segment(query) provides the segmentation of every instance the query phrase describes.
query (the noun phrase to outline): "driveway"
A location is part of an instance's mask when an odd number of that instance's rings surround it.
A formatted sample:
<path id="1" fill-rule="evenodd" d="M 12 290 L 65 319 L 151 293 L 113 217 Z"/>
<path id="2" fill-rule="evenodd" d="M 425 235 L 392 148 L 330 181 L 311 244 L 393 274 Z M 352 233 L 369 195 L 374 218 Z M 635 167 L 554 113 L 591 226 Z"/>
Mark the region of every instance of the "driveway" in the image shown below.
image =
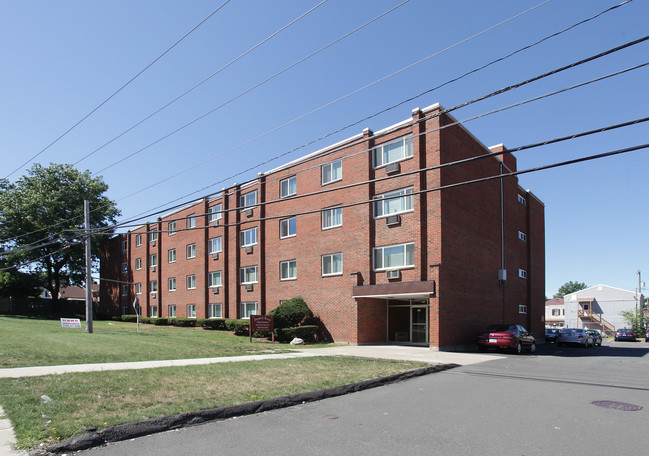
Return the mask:
<path id="1" fill-rule="evenodd" d="M 275 455 L 296 454 L 323 455 L 341 454 L 370 455 L 417 454 L 438 455 L 538 455 L 613 454 L 623 447 L 625 454 L 644 454 L 647 445 L 643 440 L 649 417 L 649 343 L 611 343 L 600 348 L 542 346 L 536 355 L 499 355 L 486 362 L 473 364 L 375 389 L 289 408 L 144 437 L 82 452 L 87 456 L 135 454 L 142 455 L 230 455 L 253 454 Z M 642 407 L 639 411 L 625 411 L 626 404 Z M 599 406 L 594 401 L 610 401 Z"/>

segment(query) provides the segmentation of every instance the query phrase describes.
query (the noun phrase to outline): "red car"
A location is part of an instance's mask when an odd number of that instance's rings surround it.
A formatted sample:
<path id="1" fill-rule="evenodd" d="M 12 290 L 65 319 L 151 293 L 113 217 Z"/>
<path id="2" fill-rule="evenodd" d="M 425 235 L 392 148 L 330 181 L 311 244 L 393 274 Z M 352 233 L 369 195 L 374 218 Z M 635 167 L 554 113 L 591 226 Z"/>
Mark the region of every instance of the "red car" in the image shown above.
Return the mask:
<path id="1" fill-rule="evenodd" d="M 519 354 L 526 350 L 533 354 L 536 350 L 536 343 L 534 338 L 523 326 L 512 324 L 493 324 L 488 326 L 482 333 L 478 335 L 477 340 L 478 347 L 481 351 L 485 351 L 490 347 L 502 350 L 507 349 Z"/>

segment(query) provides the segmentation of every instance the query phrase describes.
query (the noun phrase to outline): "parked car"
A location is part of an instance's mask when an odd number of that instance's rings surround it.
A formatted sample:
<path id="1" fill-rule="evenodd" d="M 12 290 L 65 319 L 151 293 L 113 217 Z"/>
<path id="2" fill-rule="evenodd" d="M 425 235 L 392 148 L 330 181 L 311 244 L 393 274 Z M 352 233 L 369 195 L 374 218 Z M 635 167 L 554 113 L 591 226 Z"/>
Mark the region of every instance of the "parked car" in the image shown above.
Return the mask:
<path id="1" fill-rule="evenodd" d="M 585 331 L 593 338 L 593 345 L 597 346 L 601 346 L 602 344 L 602 337 L 600 331 L 598 330 L 597 330 L 590 329 Z"/>
<path id="2" fill-rule="evenodd" d="M 584 347 L 589 347 L 594 345 L 592 336 L 587 333 L 585 329 L 579 328 L 566 328 L 561 330 L 557 340 L 557 345 L 562 346 L 566 344 L 578 344 Z"/>
<path id="3" fill-rule="evenodd" d="M 559 334 L 560 330 L 555 328 L 546 328 L 545 331 L 545 341 L 549 343 L 556 342 Z"/>
<path id="4" fill-rule="evenodd" d="M 636 337 L 632 329 L 624 328 L 623 328 L 616 330 L 616 332 L 614 338 L 615 341 L 631 341 L 635 342 L 636 341 Z"/>
<path id="5" fill-rule="evenodd" d="M 477 340 L 478 347 L 481 351 L 485 351 L 489 348 L 496 348 L 502 350 L 508 349 L 520 354 L 523 350 L 527 350 L 533 354 L 536 350 L 536 343 L 534 337 L 523 326 L 512 324 L 493 324 L 486 327 L 484 331 L 478 335 Z"/>

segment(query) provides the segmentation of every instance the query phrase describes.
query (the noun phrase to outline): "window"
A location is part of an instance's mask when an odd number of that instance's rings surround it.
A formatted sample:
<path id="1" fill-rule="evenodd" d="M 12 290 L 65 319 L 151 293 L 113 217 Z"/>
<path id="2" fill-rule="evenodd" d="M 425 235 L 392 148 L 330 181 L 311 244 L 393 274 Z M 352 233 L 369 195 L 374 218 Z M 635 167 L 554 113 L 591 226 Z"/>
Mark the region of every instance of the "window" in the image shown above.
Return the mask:
<path id="1" fill-rule="evenodd" d="M 296 217 L 291 217 L 291 218 L 280 220 L 280 238 L 285 238 L 292 237 L 296 235 Z"/>
<path id="2" fill-rule="evenodd" d="M 518 202 L 524 206 L 526 206 L 526 198 L 519 194 L 518 193 L 517 199 L 518 197 Z"/>
<path id="3" fill-rule="evenodd" d="M 249 319 L 251 314 L 252 315 L 256 315 L 257 313 L 257 303 L 255 302 L 244 302 L 240 303 L 240 318 L 243 319 Z"/>
<path id="4" fill-rule="evenodd" d="M 219 219 L 222 219 L 223 216 L 222 211 L 222 204 L 220 203 L 213 206 L 209 207 L 208 212 L 208 222 L 211 223 L 216 224 Z"/>
<path id="5" fill-rule="evenodd" d="M 280 198 L 285 198 L 296 194 L 296 176 L 293 176 L 286 179 L 280 180 Z"/>
<path id="6" fill-rule="evenodd" d="M 411 135 L 381 145 L 373 149 L 374 167 L 376 168 L 395 162 L 409 158 L 413 156 L 413 139 Z"/>
<path id="7" fill-rule="evenodd" d="M 337 181 L 342 180 L 342 160 L 337 160 L 332 162 L 324 164 L 321 168 L 321 181 L 322 185 Z"/>
<path id="8" fill-rule="evenodd" d="M 249 207 L 254 206 L 257 204 L 257 192 L 256 190 L 240 196 L 240 205 L 241 209 Z"/>
<path id="9" fill-rule="evenodd" d="M 137 270 L 141 270 L 142 268 L 142 259 L 140 258 L 136 258 L 135 263 L 135 269 Z"/>
<path id="10" fill-rule="evenodd" d="M 244 267 L 240 268 L 240 283 L 243 284 L 257 283 L 257 266 L 250 266 L 248 267 Z"/>
<path id="11" fill-rule="evenodd" d="M 343 266 L 342 253 L 336 253 L 334 254 L 328 254 L 322 256 L 322 276 L 342 275 L 343 271 Z"/>
<path id="12" fill-rule="evenodd" d="M 522 269 L 519 269 L 518 271 L 520 279 L 521 278 L 527 279 L 527 271 Z"/>
<path id="13" fill-rule="evenodd" d="M 413 189 L 411 186 L 410 188 L 402 189 L 375 196 L 374 209 L 374 216 L 375 218 L 412 211 L 413 211 Z"/>
<path id="14" fill-rule="evenodd" d="M 561 313 L 560 309 L 552 309 L 552 316 L 561 316 Z"/>
<path id="15" fill-rule="evenodd" d="M 171 318 L 175 318 L 176 316 L 176 305 L 168 305 L 168 317 Z"/>
<path id="16" fill-rule="evenodd" d="M 142 294 L 142 287 L 141 283 L 137 283 L 136 282 L 135 287 L 136 294 Z"/>
<path id="17" fill-rule="evenodd" d="M 519 313 L 522 314 L 527 314 L 527 305 L 519 305 Z"/>
<path id="18" fill-rule="evenodd" d="M 209 272 L 208 277 L 208 287 L 213 288 L 222 286 L 222 275 L 221 271 L 218 271 L 214 272 Z"/>
<path id="19" fill-rule="evenodd" d="M 187 289 L 195 289 L 196 287 L 196 276 L 193 274 L 191 275 L 186 276 L 186 283 Z"/>
<path id="20" fill-rule="evenodd" d="M 404 244 L 375 248 L 373 249 L 374 257 L 374 270 L 379 270 L 409 267 L 414 267 L 414 243 L 407 243 L 409 244 Z"/>
<path id="21" fill-rule="evenodd" d="M 149 256 L 149 266 L 152 268 L 157 266 L 157 254 L 153 254 Z"/>
<path id="22" fill-rule="evenodd" d="M 187 318 L 196 318 L 196 305 L 194 304 L 188 304 L 187 307 Z"/>
<path id="23" fill-rule="evenodd" d="M 222 304 L 218 303 L 219 304 L 208 304 L 208 318 L 222 318 Z"/>
<path id="24" fill-rule="evenodd" d="M 222 237 L 218 237 L 214 238 L 209 239 L 209 253 L 212 254 L 217 253 L 222 251 Z"/>
<path id="25" fill-rule="evenodd" d="M 168 263 L 175 263 L 176 261 L 176 249 L 169 249 L 168 252 Z"/>
<path id="26" fill-rule="evenodd" d="M 156 293 L 157 291 L 157 281 L 150 281 L 149 285 L 149 289 L 150 293 Z"/>
<path id="27" fill-rule="evenodd" d="M 125 240 L 123 241 L 122 242 L 122 252 L 126 252 L 127 250 L 127 241 Z"/>
<path id="28" fill-rule="evenodd" d="M 150 314 L 149 316 L 153 318 L 157 318 L 158 316 L 158 307 L 156 306 L 151 306 L 150 309 Z"/>
<path id="29" fill-rule="evenodd" d="M 126 274 L 128 271 L 128 266 L 126 262 L 122 262 L 124 263 L 121 263 L 121 272 L 122 274 Z"/>
<path id="30" fill-rule="evenodd" d="M 142 236 L 143 235 L 139 234 L 137 235 L 136 236 L 136 246 L 141 246 L 142 242 Z"/>
<path id="31" fill-rule="evenodd" d="M 195 258 L 196 256 L 196 245 L 194 244 L 190 244 L 186 246 L 186 258 L 188 259 Z"/>
<path id="32" fill-rule="evenodd" d="M 152 243 L 156 242 L 158 237 L 158 233 L 157 231 L 153 231 L 149 233 L 149 241 Z"/>
<path id="33" fill-rule="evenodd" d="M 328 229 L 336 227 L 342 226 L 342 207 L 338 207 L 334 208 L 328 209 L 322 211 L 322 229 Z"/>
<path id="34" fill-rule="evenodd" d="M 286 261 L 280 262 L 280 280 L 295 280 L 297 273 L 297 264 L 296 260 L 290 260 Z"/>
<path id="35" fill-rule="evenodd" d="M 240 232 L 240 241 L 241 247 L 257 244 L 257 226 Z"/>
<path id="36" fill-rule="evenodd" d="M 168 291 L 176 291 L 176 278 L 174 277 L 170 277 L 172 278 L 168 278 Z"/>
<path id="37" fill-rule="evenodd" d="M 524 233 L 519 231 L 518 234 L 518 238 L 523 241 L 527 241 L 527 235 Z"/>
<path id="38" fill-rule="evenodd" d="M 190 214 L 192 215 L 187 216 L 186 221 L 186 227 L 187 229 L 191 229 L 196 227 L 196 217 L 194 214 Z"/>
<path id="39" fill-rule="evenodd" d="M 176 221 L 173 221 L 168 223 L 168 235 L 171 236 L 176 234 L 177 228 L 176 228 L 177 226 Z"/>
<path id="40" fill-rule="evenodd" d="M 128 294 L 128 285 L 121 285 L 121 296 L 127 296 Z"/>

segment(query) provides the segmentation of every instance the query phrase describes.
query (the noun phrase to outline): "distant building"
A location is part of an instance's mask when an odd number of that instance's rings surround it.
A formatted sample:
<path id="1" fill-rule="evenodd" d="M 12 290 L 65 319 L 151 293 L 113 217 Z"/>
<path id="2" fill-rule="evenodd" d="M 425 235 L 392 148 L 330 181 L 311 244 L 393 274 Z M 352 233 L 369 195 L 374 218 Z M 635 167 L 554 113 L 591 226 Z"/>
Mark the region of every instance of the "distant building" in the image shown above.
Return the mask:
<path id="1" fill-rule="evenodd" d="M 517 170 L 516 158 L 501 145 L 487 148 L 438 105 L 413 110 L 412 117 L 375 133 L 369 130 L 262 174 L 252 181 L 232 187 L 116 237 L 105 246 L 101 264 L 102 292 L 102 309 L 132 313 L 135 297 L 147 317 L 246 318 L 253 314 L 265 314 L 291 297 L 302 296 L 333 340 L 354 343 L 410 343 L 445 349 L 474 343 L 475 334 L 489 323 L 519 323 L 538 335 L 543 333 L 545 274 L 544 204 L 531 193 L 519 187 L 516 176 L 497 177 Z"/>
<path id="2" fill-rule="evenodd" d="M 545 326 L 549 328 L 559 328 L 564 327 L 565 321 L 565 307 L 563 298 L 556 298 L 545 302 Z"/>
<path id="3" fill-rule="evenodd" d="M 597 329 L 611 333 L 620 328 L 629 327 L 620 312 L 624 311 L 641 312 L 641 306 L 636 308 L 639 298 L 635 292 L 600 284 L 564 296 L 565 310 L 565 326 L 570 327 L 588 328 Z"/>

